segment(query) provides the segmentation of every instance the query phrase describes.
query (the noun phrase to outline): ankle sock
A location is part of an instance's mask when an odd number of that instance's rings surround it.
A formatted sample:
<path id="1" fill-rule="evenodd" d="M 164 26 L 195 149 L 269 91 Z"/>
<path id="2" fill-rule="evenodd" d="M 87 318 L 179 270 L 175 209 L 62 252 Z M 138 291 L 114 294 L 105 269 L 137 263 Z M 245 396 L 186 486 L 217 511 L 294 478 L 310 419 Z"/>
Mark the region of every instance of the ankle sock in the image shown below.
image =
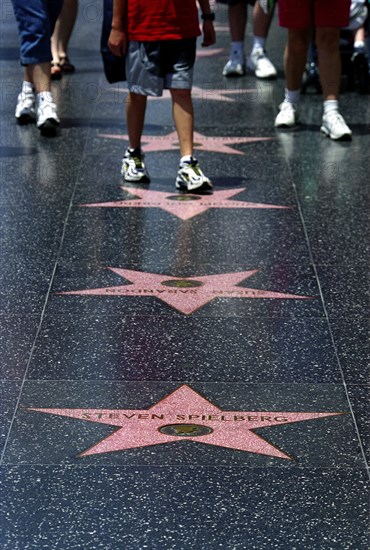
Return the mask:
<path id="1" fill-rule="evenodd" d="M 354 51 L 360 53 L 365 53 L 365 42 L 361 40 L 358 40 L 354 42 Z"/>
<path id="2" fill-rule="evenodd" d="M 193 155 L 185 155 L 181 157 L 180 161 L 180 165 L 186 163 L 188 163 L 193 162 L 191 161 L 195 159 L 191 156 Z"/>
<path id="3" fill-rule="evenodd" d="M 252 53 L 256 50 L 264 50 L 265 48 L 266 39 L 265 37 L 253 36 L 253 40 Z"/>
<path id="4" fill-rule="evenodd" d="M 49 102 L 50 103 L 54 101 L 52 95 L 50 91 L 45 91 L 37 94 L 37 98 L 39 103 L 45 102 Z"/>
<path id="5" fill-rule="evenodd" d="M 27 81 L 23 81 L 22 86 L 22 93 L 28 94 L 26 93 L 32 93 L 34 92 L 34 88 L 32 83 Z"/>
<path id="6" fill-rule="evenodd" d="M 338 100 L 325 100 L 323 104 L 324 111 L 324 115 L 326 115 L 333 112 L 338 112 Z"/>
<path id="7" fill-rule="evenodd" d="M 244 41 L 232 41 L 231 43 L 230 58 L 233 59 L 242 59 L 244 56 Z"/>
<path id="8" fill-rule="evenodd" d="M 285 97 L 284 101 L 290 103 L 295 106 L 298 102 L 300 97 L 300 90 L 291 90 L 285 89 Z"/>

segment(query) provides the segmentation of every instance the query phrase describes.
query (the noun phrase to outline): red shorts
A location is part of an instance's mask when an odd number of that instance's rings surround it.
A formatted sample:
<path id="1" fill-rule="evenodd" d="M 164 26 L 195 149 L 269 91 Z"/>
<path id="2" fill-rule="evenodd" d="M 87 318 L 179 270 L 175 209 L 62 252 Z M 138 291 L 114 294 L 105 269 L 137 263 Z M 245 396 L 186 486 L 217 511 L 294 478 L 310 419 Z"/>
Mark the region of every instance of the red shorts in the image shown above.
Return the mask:
<path id="1" fill-rule="evenodd" d="M 280 26 L 290 29 L 300 29 L 314 27 L 345 27 L 348 25 L 350 5 L 351 0 L 278 0 L 279 16 L 279 22 Z"/>

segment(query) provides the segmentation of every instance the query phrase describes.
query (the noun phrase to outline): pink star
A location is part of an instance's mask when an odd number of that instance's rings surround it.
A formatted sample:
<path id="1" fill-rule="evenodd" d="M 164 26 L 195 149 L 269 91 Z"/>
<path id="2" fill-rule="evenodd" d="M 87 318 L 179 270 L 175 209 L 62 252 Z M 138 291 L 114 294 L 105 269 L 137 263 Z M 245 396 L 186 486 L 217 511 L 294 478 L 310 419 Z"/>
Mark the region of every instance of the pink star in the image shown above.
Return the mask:
<path id="1" fill-rule="evenodd" d="M 335 412 L 271 412 L 249 411 L 225 411 L 214 405 L 187 385 L 183 385 L 148 409 L 141 410 L 131 409 L 75 409 L 29 408 L 27 410 L 73 418 L 81 420 L 115 426 L 116 430 L 112 434 L 79 455 L 86 456 L 187 440 L 268 456 L 291 460 L 291 457 L 253 432 L 259 428 L 267 428 L 343 414 Z"/>
<path id="2" fill-rule="evenodd" d="M 263 141 L 270 141 L 275 138 L 263 137 L 208 137 L 194 131 L 194 148 L 198 150 L 221 153 L 244 155 L 244 152 L 232 148 L 227 144 L 238 144 L 251 143 Z M 143 146 L 142 147 L 144 152 L 153 152 L 174 150 L 178 150 L 179 146 L 177 132 L 173 131 L 165 136 L 143 136 L 142 139 Z M 99 137 L 122 140 L 128 141 L 128 135 L 103 134 L 99 134 Z"/>
<path id="3" fill-rule="evenodd" d="M 89 207 L 104 207 L 127 208 L 142 208 L 157 207 L 174 215 L 183 220 L 187 220 L 204 212 L 211 208 L 217 208 L 232 209 L 236 208 L 247 209 L 283 209 L 287 207 L 268 204 L 247 202 L 232 200 L 228 199 L 245 190 L 245 188 L 216 191 L 211 195 L 174 194 L 166 192 L 154 191 L 139 188 L 122 187 L 123 190 L 142 199 L 126 200 L 101 203 L 84 204 L 80 206 Z"/>
<path id="4" fill-rule="evenodd" d="M 244 94 L 253 94 L 259 91 L 255 88 L 242 88 L 240 87 L 230 88 L 223 84 L 222 84 L 217 88 L 210 88 L 206 85 L 203 87 L 198 87 L 194 86 L 192 89 L 192 95 L 193 99 L 200 99 L 206 101 L 220 101 L 234 103 L 238 100 L 243 99 Z M 164 90 L 162 96 L 148 96 L 149 101 L 170 100 L 171 96 L 169 90 Z M 123 93 L 127 95 L 128 91 L 126 89 L 118 87 L 113 87 L 108 89 L 110 92 Z M 227 97 L 230 95 L 238 97 Z"/>
<path id="5" fill-rule="evenodd" d="M 224 52 L 224 48 L 203 48 L 201 49 L 197 49 L 197 50 L 196 54 L 197 58 L 211 57 L 217 56 Z"/>
<path id="6" fill-rule="evenodd" d="M 310 297 L 243 287 L 237 285 L 246 279 L 256 274 L 259 270 L 204 276 L 183 278 L 110 267 L 108 269 L 132 283 L 118 286 L 62 292 L 56 294 L 69 295 L 130 296 L 146 296 L 157 297 L 170 306 L 184 314 L 191 314 L 212 300 L 217 297 L 226 298 L 247 298 L 254 299 L 258 298 L 273 299 L 308 299 Z"/>

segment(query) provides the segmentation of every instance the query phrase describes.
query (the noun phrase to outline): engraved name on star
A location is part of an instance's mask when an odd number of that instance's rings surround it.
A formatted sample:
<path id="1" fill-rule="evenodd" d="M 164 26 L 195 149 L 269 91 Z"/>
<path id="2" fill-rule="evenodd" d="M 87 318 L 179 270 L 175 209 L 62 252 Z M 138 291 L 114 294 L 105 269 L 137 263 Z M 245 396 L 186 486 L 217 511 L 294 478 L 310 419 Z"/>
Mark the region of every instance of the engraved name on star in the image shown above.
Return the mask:
<path id="1" fill-rule="evenodd" d="M 139 198 L 140 199 L 113 201 L 109 202 L 85 204 L 79 205 L 85 207 L 135 208 L 160 208 L 165 211 L 174 215 L 183 220 L 188 220 L 212 208 L 235 209 L 235 208 L 248 209 L 287 209 L 291 207 L 268 204 L 239 201 L 229 199 L 245 190 L 245 188 L 214 191 L 212 195 L 175 194 L 166 192 L 149 190 L 138 188 L 122 187 L 123 190 Z"/>
<path id="2" fill-rule="evenodd" d="M 338 412 L 274 412 L 223 410 L 215 405 L 188 386 L 184 384 L 147 409 L 83 409 L 41 408 L 31 407 L 26 410 L 77 419 L 89 422 L 104 424 L 117 427 L 113 433 L 86 450 L 80 453 L 81 457 L 182 441 L 190 441 L 288 460 L 293 458 L 254 432 L 258 428 L 267 428 L 345 414 Z"/>
<path id="3" fill-rule="evenodd" d="M 156 297 L 178 311 L 187 315 L 193 313 L 215 298 L 279 299 L 293 299 L 306 300 L 312 297 L 237 286 L 240 283 L 258 273 L 258 269 L 241 272 L 183 278 L 119 268 L 108 267 L 108 269 L 130 282 L 129 284 L 99 288 L 68 291 L 55 293 L 61 295 L 110 296 L 125 296 Z"/>
<path id="4" fill-rule="evenodd" d="M 245 155 L 245 153 L 230 146 L 230 145 L 243 144 L 267 141 L 271 141 L 275 138 L 269 137 L 208 137 L 194 131 L 194 149 L 211 152 L 224 153 L 238 155 Z M 162 135 L 150 136 L 146 135 L 142 136 L 142 150 L 145 152 L 154 152 L 175 150 L 179 150 L 179 145 L 177 132 L 173 131 L 166 135 Z M 99 134 L 99 137 L 104 138 L 128 141 L 128 135 L 108 134 Z"/>

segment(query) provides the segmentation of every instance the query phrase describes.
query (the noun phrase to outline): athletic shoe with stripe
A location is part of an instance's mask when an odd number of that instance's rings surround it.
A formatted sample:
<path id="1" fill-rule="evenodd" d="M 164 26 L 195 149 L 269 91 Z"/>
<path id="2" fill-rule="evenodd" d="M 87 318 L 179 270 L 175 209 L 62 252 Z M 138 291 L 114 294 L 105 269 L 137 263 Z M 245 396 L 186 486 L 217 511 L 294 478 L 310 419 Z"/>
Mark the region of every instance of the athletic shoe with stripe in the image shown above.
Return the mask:
<path id="1" fill-rule="evenodd" d="M 192 156 L 189 161 L 185 161 L 180 164 L 176 180 L 176 188 L 182 190 L 195 193 L 211 191 L 213 187 L 210 180 L 202 171 L 197 160 Z"/>
<path id="2" fill-rule="evenodd" d="M 145 165 L 144 160 L 144 155 L 140 148 L 131 149 L 129 147 L 125 152 L 122 162 L 121 174 L 125 181 L 135 183 L 150 183 L 150 177 Z"/>
<path id="3" fill-rule="evenodd" d="M 26 124 L 31 122 L 35 122 L 36 118 L 35 95 L 33 91 L 27 92 L 21 92 L 18 96 L 16 108 L 15 112 L 15 116 L 19 124 Z"/>

